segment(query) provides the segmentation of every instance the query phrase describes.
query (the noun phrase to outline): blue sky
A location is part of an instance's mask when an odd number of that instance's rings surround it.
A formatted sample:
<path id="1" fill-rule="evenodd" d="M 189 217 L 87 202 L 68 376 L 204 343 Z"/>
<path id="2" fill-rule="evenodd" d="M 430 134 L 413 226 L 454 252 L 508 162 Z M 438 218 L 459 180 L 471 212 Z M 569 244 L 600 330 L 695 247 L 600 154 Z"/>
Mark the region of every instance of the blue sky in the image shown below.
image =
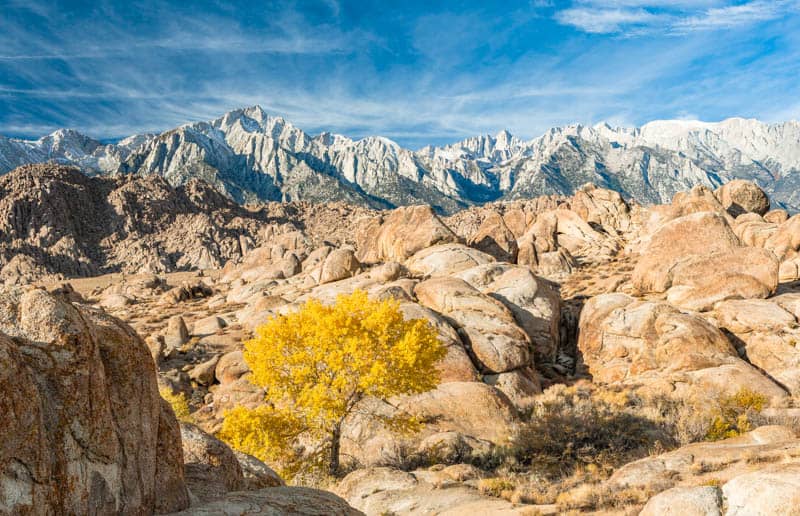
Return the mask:
<path id="1" fill-rule="evenodd" d="M 638 125 L 654 119 L 679 118 L 718 120 L 734 115 L 772 121 L 800 118 L 800 0 L 751 1 L 696 0 L 598 0 L 503 2 L 405 2 L 324 0 L 315 2 L 111 1 L 69 2 L 26 0 L 0 0 L 0 135 L 39 136 L 60 127 L 71 127 L 103 140 L 140 132 L 165 130 L 187 121 L 210 119 L 236 107 L 259 104 L 312 133 L 329 130 L 353 137 L 381 134 L 413 148 L 506 129 L 524 138 L 536 137 L 551 126 L 606 121 L 620 125 Z"/>

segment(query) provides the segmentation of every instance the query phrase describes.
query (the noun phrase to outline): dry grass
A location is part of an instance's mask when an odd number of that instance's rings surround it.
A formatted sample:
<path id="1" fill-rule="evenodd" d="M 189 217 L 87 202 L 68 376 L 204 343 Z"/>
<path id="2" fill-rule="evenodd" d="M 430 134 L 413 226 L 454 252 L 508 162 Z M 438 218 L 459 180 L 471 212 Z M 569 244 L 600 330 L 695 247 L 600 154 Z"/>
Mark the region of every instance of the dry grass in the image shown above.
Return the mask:
<path id="1" fill-rule="evenodd" d="M 580 468 L 594 468 L 602 477 L 621 464 L 676 447 L 686 441 L 696 440 L 704 425 L 694 421 L 695 413 L 675 402 L 659 399 L 646 400 L 629 390 L 600 388 L 589 384 L 574 387 L 553 386 L 537 399 L 528 423 L 521 430 L 508 451 L 523 467 L 551 479 L 558 479 L 572 475 Z"/>
<path id="2" fill-rule="evenodd" d="M 477 486 L 480 493 L 486 495 L 510 500 L 516 488 L 515 484 L 508 478 L 495 477 L 495 478 L 480 479 Z"/>

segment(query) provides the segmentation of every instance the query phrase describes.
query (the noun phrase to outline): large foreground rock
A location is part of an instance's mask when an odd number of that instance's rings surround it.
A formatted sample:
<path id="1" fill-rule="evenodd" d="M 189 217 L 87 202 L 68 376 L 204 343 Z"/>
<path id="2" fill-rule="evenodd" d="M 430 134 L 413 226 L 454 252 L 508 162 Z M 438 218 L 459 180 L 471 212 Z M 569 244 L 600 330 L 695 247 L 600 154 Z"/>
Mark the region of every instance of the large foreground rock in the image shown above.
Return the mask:
<path id="1" fill-rule="evenodd" d="M 70 304 L 39 290 L 3 291 L 0 296 L 0 412 L 4 415 L 0 429 L 0 510 L 12 514 L 146 514 L 179 510 L 188 506 L 188 494 L 184 483 L 179 434 L 175 417 L 159 396 L 154 365 L 146 345 L 128 326 L 98 310 Z"/>
<path id="2" fill-rule="evenodd" d="M 527 507 L 481 494 L 474 487 L 454 482 L 450 467 L 438 472 L 419 470 L 410 473 L 391 468 L 382 467 L 357 470 L 350 474 L 341 481 L 337 489 L 338 493 L 355 507 L 370 515 L 394 514 L 481 515 L 517 515 L 536 514 Z M 460 467 L 459 471 L 467 471 L 471 469 L 479 474 L 476 468 Z"/>
<path id="3" fill-rule="evenodd" d="M 331 492 L 302 487 L 274 487 L 256 491 L 238 492 L 229 493 L 222 499 L 205 504 L 194 506 L 188 510 L 177 513 L 173 516 L 239 516 L 252 515 L 275 516 L 295 515 L 300 516 L 363 516 L 363 513 L 353 508 L 345 501 Z"/>

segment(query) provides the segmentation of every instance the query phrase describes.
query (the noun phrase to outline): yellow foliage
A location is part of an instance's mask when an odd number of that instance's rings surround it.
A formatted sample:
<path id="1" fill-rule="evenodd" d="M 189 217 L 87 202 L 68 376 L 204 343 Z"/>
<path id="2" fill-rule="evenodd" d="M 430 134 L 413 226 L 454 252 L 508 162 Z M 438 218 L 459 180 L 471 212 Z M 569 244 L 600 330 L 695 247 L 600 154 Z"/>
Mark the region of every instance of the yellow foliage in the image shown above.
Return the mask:
<path id="1" fill-rule="evenodd" d="M 162 387 L 159 391 L 160 396 L 171 405 L 177 419 L 180 421 L 188 423 L 192 423 L 194 420 L 191 414 L 187 399 L 184 393 L 175 394 L 170 388 Z"/>
<path id="2" fill-rule="evenodd" d="M 435 364 L 447 353 L 435 330 L 426 320 L 405 320 L 396 300 L 372 301 L 365 292 L 357 291 L 350 295 L 339 297 L 333 306 L 326 306 L 316 300 L 309 301 L 297 312 L 273 318 L 257 329 L 255 337 L 245 343 L 244 358 L 252 371 L 252 381 L 266 389 L 273 406 L 246 414 L 246 409 L 228 414 L 221 436 L 236 447 L 247 447 L 247 452 L 259 457 L 268 457 L 273 446 L 281 448 L 285 458 L 291 440 L 302 433 L 315 440 L 329 441 L 318 450 L 332 449 L 330 460 L 337 470 L 339 432 L 342 421 L 365 396 L 385 399 L 400 394 L 424 392 L 435 387 L 440 379 Z M 417 422 L 407 417 L 404 421 L 385 421 L 396 426 L 413 428 Z"/>
<path id="3" fill-rule="evenodd" d="M 767 401 L 765 396 L 751 390 L 743 388 L 734 395 L 722 398 L 720 402 L 720 408 L 710 424 L 705 438 L 712 441 L 735 437 L 752 430 L 751 417 L 762 411 Z"/>
<path id="4" fill-rule="evenodd" d="M 286 411 L 277 411 L 271 406 L 263 405 L 252 409 L 238 407 L 226 412 L 222 428 L 217 436 L 233 448 L 253 456 L 280 469 L 281 476 L 292 477 L 296 472 L 296 463 L 300 458 L 293 455 L 291 448 L 292 440 L 303 431 L 302 423 Z"/>

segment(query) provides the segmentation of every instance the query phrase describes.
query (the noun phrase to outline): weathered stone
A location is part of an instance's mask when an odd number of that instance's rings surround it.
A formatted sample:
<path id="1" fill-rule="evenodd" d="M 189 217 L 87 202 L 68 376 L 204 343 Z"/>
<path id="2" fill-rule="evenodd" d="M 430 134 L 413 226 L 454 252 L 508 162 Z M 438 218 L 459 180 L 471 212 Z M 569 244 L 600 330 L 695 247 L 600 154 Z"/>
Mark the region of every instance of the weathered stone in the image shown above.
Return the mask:
<path id="1" fill-rule="evenodd" d="M 744 472 L 767 467 L 777 461 L 788 460 L 797 465 L 796 454 L 800 449 L 800 442 L 791 429 L 781 426 L 763 426 L 740 436 L 719 441 L 692 443 L 670 452 L 641 459 L 627 464 L 617 469 L 604 486 L 612 491 L 628 488 L 640 488 L 647 489 L 657 486 L 694 486 L 712 479 L 717 483 L 724 483 Z M 726 498 L 730 491 L 723 487 Z M 743 469 L 742 458 L 747 458 Z"/>
<path id="2" fill-rule="evenodd" d="M 700 212 L 671 220 L 662 226 L 651 236 L 649 241 L 640 252 L 640 257 L 633 273 L 632 280 L 634 288 L 641 293 L 664 292 L 673 285 L 672 271 L 677 264 L 691 257 L 701 256 L 719 252 L 733 251 L 742 245 L 724 218 L 716 213 Z"/>
<path id="3" fill-rule="evenodd" d="M 791 464 L 782 464 L 768 466 L 758 471 L 738 476 L 726 483 L 722 488 L 723 494 L 727 503 L 726 515 L 734 516 L 783 514 L 788 515 L 800 513 L 800 463 L 795 462 Z"/>
<path id="4" fill-rule="evenodd" d="M 184 320 L 181 316 L 172 316 L 168 321 L 166 329 L 164 333 L 164 342 L 167 352 L 179 348 L 189 340 L 189 333 Z"/>
<path id="5" fill-rule="evenodd" d="M 711 309 L 717 302 L 730 299 L 743 299 L 766 298 L 777 290 L 779 275 L 779 263 L 772 252 L 762 249 L 743 247 L 730 251 L 726 251 L 688 258 L 674 265 L 671 271 L 671 286 L 667 292 L 667 300 L 676 306 L 690 310 L 703 311 Z"/>
<path id="6" fill-rule="evenodd" d="M 331 252 L 325 259 L 321 268 L 319 284 L 329 283 L 354 276 L 359 271 L 360 265 L 352 250 L 344 249 L 338 249 Z"/>
<path id="7" fill-rule="evenodd" d="M 531 365 L 530 341 L 527 335 L 517 326 L 511 313 L 502 303 L 481 293 L 476 289 L 464 281 L 456 278 L 435 278 L 419 283 L 415 289 L 416 296 L 422 304 L 446 316 L 459 325 L 458 330 L 467 348 L 475 357 L 480 370 L 490 373 L 499 373 Z"/>
<path id="8" fill-rule="evenodd" d="M 189 377 L 198 383 L 198 384 L 207 386 L 213 383 L 215 376 L 215 370 L 219 361 L 219 356 L 217 355 L 193 367 L 189 372 Z"/>
<path id="9" fill-rule="evenodd" d="M 764 214 L 764 219 L 765 221 L 777 224 L 781 224 L 786 221 L 789 217 L 786 210 L 780 209 L 774 209 Z"/>
<path id="10" fill-rule="evenodd" d="M 78 514 L 152 513 L 158 510 L 179 510 L 188 506 L 188 497 L 179 466 L 169 451 L 178 444 L 170 438 L 170 427 L 178 427 L 173 415 L 164 411 L 159 395 L 153 362 L 145 344 L 128 326 L 101 311 L 83 306 L 76 307 L 41 290 L 22 292 L 5 290 L 0 297 L 0 398 L 4 422 L 0 429 L 0 487 L 0 503 L 9 513 Z"/>
<path id="11" fill-rule="evenodd" d="M 747 356 L 748 361 L 794 395 L 800 394 L 800 332 L 795 315 L 783 308 L 778 301 L 784 301 L 787 307 L 793 308 L 785 299 L 774 298 L 767 300 L 753 300 L 727 301 L 717 304 L 711 315 L 716 325 L 729 332 L 743 355 Z"/>
<path id="12" fill-rule="evenodd" d="M 499 301 L 510 310 L 517 324 L 526 332 L 532 343 L 537 363 L 554 363 L 559 345 L 560 335 L 559 329 L 561 301 L 557 286 L 551 282 L 534 276 L 527 267 L 516 266 L 505 264 L 486 264 L 459 272 L 455 276 L 464 280 L 483 293 Z"/>
<path id="13" fill-rule="evenodd" d="M 516 261 L 518 248 L 515 236 L 506 225 L 502 216 L 494 211 L 490 216 L 485 219 L 475 235 L 471 237 L 468 243 L 470 246 L 492 256 L 499 261 L 512 263 Z"/>
<path id="14" fill-rule="evenodd" d="M 598 187 L 590 183 L 583 186 L 575 192 L 571 200 L 571 210 L 578 214 L 581 218 L 590 224 L 596 224 L 603 227 L 607 232 L 626 233 L 631 227 L 630 208 L 619 192 Z"/>
<path id="15" fill-rule="evenodd" d="M 402 262 L 419 251 L 437 244 L 455 242 L 459 239 L 435 214 L 429 206 L 410 206 L 395 209 L 388 214 L 371 219 L 360 228 L 356 236 L 358 253 L 356 258 L 363 263 L 372 263 L 388 261 Z"/>
<path id="16" fill-rule="evenodd" d="M 721 331 L 698 315 L 683 313 L 667 303 L 637 300 L 625 294 L 606 294 L 589 299 L 580 316 L 578 346 L 586 366 L 595 381 L 607 383 L 626 382 L 640 385 L 644 384 L 662 390 L 661 394 L 712 397 L 722 394 L 732 395 L 742 388 L 758 391 L 771 398 L 785 398 L 784 390 L 737 357 L 738 353 Z"/>
<path id="17" fill-rule="evenodd" d="M 760 215 L 764 215 L 769 211 L 770 205 L 769 199 L 765 192 L 755 184 L 749 181 L 738 179 L 733 179 L 715 191 L 715 195 L 731 215 L 735 217 L 743 213 L 756 213 Z"/>
<path id="18" fill-rule="evenodd" d="M 406 319 L 425 319 L 437 330 L 441 342 L 445 345 L 447 353 L 443 359 L 436 364 L 441 376 L 440 379 L 441 383 L 455 381 L 479 381 L 479 376 L 467 353 L 457 332 L 446 320 L 430 309 L 415 303 L 406 302 L 401 304 L 400 308 Z"/>
<path id="19" fill-rule="evenodd" d="M 211 335 L 221 330 L 227 326 L 226 321 L 220 317 L 215 315 L 214 315 L 195 321 L 192 327 L 192 335 Z"/>
<path id="20" fill-rule="evenodd" d="M 120 309 L 128 306 L 133 304 L 133 300 L 127 296 L 120 294 L 109 294 L 100 299 L 98 304 L 103 307 L 107 309 Z"/>
<path id="21" fill-rule="evenodd" d="M 638 516 L 722 516 L 721 506 L 722 502 L 719 488 L 710 486 L 699 486 L 697 487 L 678 487 L 666 490 L 650 499 Z"/>
<path id="22" fill-rule="evenodd" d="M 278 487 L 286 485 L 282 478 L 273 470 L 263 462 L 252 456 L 233 449 L 233 451 L 241 468 L 244 477 L 245 485 L 245 490 L 256 490 L 271 487 Z"/>
<path id="23" fill-rule="evenodd" d="M 420 276 L 438 277 L 447 276 L 478 265 L 495 262 L 494 258 L 487 254 L 475 249 L 459 244 L 442 244 L 423 249 L 408 259 L 405 264 L 408 270 L 413 274 Z"/>
<path id="24" fill-rule="evenodd" d="M 250 371 L 243 357 L 243 353 L 240 349 L 225 354 L 220 357 L 215 369 L 215 378 L 221 383 L 229 383 L 237 380 Z"/>
<path id="25" fill-rule="evenodd" d="M 187 484 L 192 494 L 202 502 L 206 502 L 223 497 L 227 492 L 242 490 L 246 484 L 241 467 L 234 453 L 226 444 L 189 423 L 181 423 L 180 427 Z"/>
<path id="26" fill-rule="evenodd" d="M 347 502 L 330 492 L 303 487 L 274 487 L 256 491 L 236 492 L 226 494 L 222 499 L 192 507 L 188 510 L 177 513 L 173 516 L 243 516 L 257 514 L 263 516 L 284 516 L 289 514 L 299 516 L 364 516 L 361 512 L 351 507 Z"/>
<path id="27" fill-rule="evenodd" d="M 536 395 L 541 394 L 542 389 L 535 372 L 530 368 L 521 368 L 512 371 L 496 374 L 483 376 L 484 382 L 494 387 L 507 396 L 514 406 L 521 411 L 529 409 L 534 403 Z"/>

